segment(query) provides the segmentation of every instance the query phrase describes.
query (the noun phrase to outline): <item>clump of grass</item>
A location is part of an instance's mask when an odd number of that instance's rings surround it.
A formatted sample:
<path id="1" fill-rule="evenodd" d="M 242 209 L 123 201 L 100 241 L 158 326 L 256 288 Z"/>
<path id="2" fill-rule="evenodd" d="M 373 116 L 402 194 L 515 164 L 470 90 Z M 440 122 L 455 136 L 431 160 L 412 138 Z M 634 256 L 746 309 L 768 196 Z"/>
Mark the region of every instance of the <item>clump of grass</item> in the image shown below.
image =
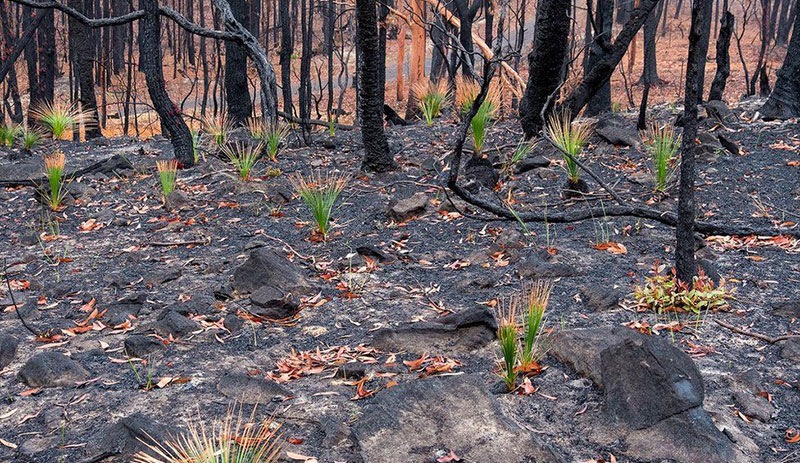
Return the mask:
<path id="1" fill-rule="evenodd" d="M 327 239 L 330 228 L 330 217 L 336 200 L 347 184 L 349 177 L 343 174 L 338 175 L 328 173 L 323 177 L 318 171 L 309 177 L 304 177 L 301 173 L 297 173 L 289 178 L 290 182 L 297 193 L 310 210 L 317 229 L 323 240 Z"/>
<path id="2" fill-rule="evenodd" d="M 160 183 L 163 196 L 167 198 L 175 189 L 177 177 L 178 165 L 178 161 L 174 158 L 169 160 L 156 160 L 156 166 L 159 176 Z"/>
<path id="3" fill-rule="evenodd" d="M 588 124 L 578 122 L 572 123 L 569 112 L 564 112 L 560 114 L 554 113 L 548 117 L 547 132 L 552 142 L 562 151 L 568 178 L 570 184 L 578 184 L 580 180 L 580 171 L 576 161 L 582 153 L 583 148 L 592 132 L 592 127 Z"/>
<path id="4" fill-rule="evenodd" d="M 271 419 L 256 421 L 255 408 L 248 418 L 243 416 L 241 410 L 235 416 L 233 409 L 230 409 L 223 420 L 212 422 L 210 428 L 195 422 L 189 422 L 187 433 L 179 436 L 171 436 L 165 443 L 157 443 L 150 437 L 139 440 L 149 448 L 148 452 L 138 452 L 132 460 L 136 463 L 268 463 L 277 462 L 283 447 L 282 437 L 279 433 L 280 426 Z"/>
<path id="5" fill-rule="evenodd" d="M 210 138 L 212 146 L 214 146 L 218 149 L 220 149 L 227 143 L 230 133 L 233 128 L 232 124 L 225 113 L 221 113 L 216 116 L 206 116 L 203 120 L 203 127 L 205 132 Z"/>
<path id="6" fill-rule="evenodd" d="M 471 132 L 473 140 L 474 151 L 476 156 L 481 155 L 487 132 L 488 124 L 496 115 L 496 113 L 500 106 L 500 92 L 497 86 L 491 85 L 484 100 L 478 109 L 470 124 Z"/>
<path id="7" fill-rule="evenodd" d="M 669 125 L 660 126 L 654 122 L 647 130 L 642 132 L 642 136 L 645 146 L 653 164 L 652 171 L 654 177 L 655 191 L 663 194 L 672 178 L 674 173 L 674 160 L 681 143 L 681 137 L 675 134 L 673 128 Z"/>
<path id="8" fill-rule="evenodd" d="M 267 129 L 267 125 L 262 117 L 252 117 L 247 119 L 245 126 L 251 138 L 261 141 L 266 138 Z"/>
<path id="9" fill-rule="evenodd" d="M 525 321 L 523 329 L 523 341 L 520 365 L 520 369 L 525 372 L 531 372 L 540 370 L 537 360 L 538 355 L 537 348 L 540 338 L 540 334 L 543 324 L 543 320 L 552 290 L 552 283 L 549 281 L 538 280 L 528 285 L 523 294 L 523 299 L 526 304 L 526 308 Z"/>
<path id="10" fill-rule="evenodd" d="M 255 144 L 243 142 L 236 142 L 236 143 L 224 145 L 221 150 L 234 166 L 239 176 L 243 181 L 247 181 L 251 178 L 251 174 L 253 170 L 264 150 L 264 144 L 262 141 Z"/>
<path id="11" fill-rule="evenodd" d="M 0 145 L 7 147 L 11 147 L 13 144 L 16 138 L 20 133 L 21 129 L 19 126 L 11 125 L 0 125 Z"/>
<path id="12" fill-rule="evenodd" d="M 518 346 L 518 321 L 517 313 L 519 301 L 515 296 L 511 296 L 507 302 L 501 305 L 498 311 L 498 327 L 497 334 L 500 344 L 502 357 L 500 365 L 500 375 L 505 384 L 508 391 L 510 392 L 516 389 L 516 384 L 518 376 L 517 368 Z"/>
<path id="13" fill-rule="evenodd" d="M 449 99 L 449 94 L 448 83 L 444 78 L 434 82 L 428 79 L 424 79 L 415 84 L 411 90 L 414 97 L 417 101 L 418 106 L 422 112 L 428 126 L 432 126 L 435 118 L 439 117 L 443 109 L 447 106 Z"/>
<path id="14" fill-rule="evenodd" d="M 63 204 L 63 200 L 67 192 L 63 178 L 63 174 L 65 166 L 65 155 L 62 151 L 58 150 L 43 157 L 45 173 L 48 181 L 48 189 L 45 196 L 47 203 L 53 211 L 59 210 Z"/>
<path id="15" fill-rule="evenodd" d="M 281 124 L 276 122 L 269 127 L 265 132 L 263 140 L 265 143 L 268 156 L 271 161 L 276 161 L 279 150 L 281 145 L 288 135 L 290 131 L 289 125 Z"/>
<path id="16" fill-rule="evenodd" d="M 504 163 L 502 171 L 507 175 L 511 175 L 514 167 L 531 153 L 534 147 L 534 143 L 523 139 L 518 144 L 514 152 L 508 157 Z"/>
<path id="17" fill-rule="evenodd" d="M 23 150 L 30 151 L 41 143 L 42 135 L 40 132 L 35 129 L 31 129 L 27 127 L 25 127 L 20 130 L 20 134 Z"/>
<path id="18" fill-rule="evenodd" d="M 455 104 L 460 116 L 465 115 L 470 109 L 474 101 L 477 97 L 480 91 L 480 86 L 474 79 L 460 75 L 456 79 Z"/>
<path id="19" fill-rule="evenodd" d="M 720 281 L 718 288 L 702 269 L 698 269 L 698 275 L 694 277 L 691 283 L 679 281 L 674 267 L 669 273 L 663 274 L 664 266 L 660 266 L 657 261 L 643 285 L 635 287 L 633 295 L 640 308 L 652 310 L 659 314 L 667 312 L 688 312 L 699 315 L 703 312 L 721 310 L 728 306 L 728 299 L 733 298 L 733 293 L 725 287 L 724 280 Z"/>
<path id="20" fill-rule="evenodd" d="M 77 105 L 69 105 L 59 102 L 45 102 L 31 110 L 31 116 L 39 122 L 45 129 L 49 131 L 53 139 L 62 139 L 64 135 L 70 132 L 79 125 L 88 123 L 91 119 L 89 113 L 83 110 Z"/>
<path id="21" fill-rule="evenodd" d="M 191 129 L 190 132 L 192 143 L 192 152 L 194 163 L 197 164 L 200 160 L 201 154 L 200 150 L 201 140 L 201 135 L 199 131 L 195 129 Z"/>

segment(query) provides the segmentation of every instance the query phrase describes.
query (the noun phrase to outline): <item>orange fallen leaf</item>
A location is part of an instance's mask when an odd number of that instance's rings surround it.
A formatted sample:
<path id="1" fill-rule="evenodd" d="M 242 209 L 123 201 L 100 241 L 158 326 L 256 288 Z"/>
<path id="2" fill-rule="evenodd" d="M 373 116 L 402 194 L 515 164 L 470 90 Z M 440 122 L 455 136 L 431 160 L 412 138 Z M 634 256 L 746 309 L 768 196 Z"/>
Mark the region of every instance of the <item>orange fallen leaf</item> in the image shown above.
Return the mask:
<path id="1" fill-rule="evenodd" d="M 788 428 L 785 432 L 785 440 L 788 444 L 792 444 L 799 443 L 800 441 L 800 431 L 797 430 L 793 428 Z"/>

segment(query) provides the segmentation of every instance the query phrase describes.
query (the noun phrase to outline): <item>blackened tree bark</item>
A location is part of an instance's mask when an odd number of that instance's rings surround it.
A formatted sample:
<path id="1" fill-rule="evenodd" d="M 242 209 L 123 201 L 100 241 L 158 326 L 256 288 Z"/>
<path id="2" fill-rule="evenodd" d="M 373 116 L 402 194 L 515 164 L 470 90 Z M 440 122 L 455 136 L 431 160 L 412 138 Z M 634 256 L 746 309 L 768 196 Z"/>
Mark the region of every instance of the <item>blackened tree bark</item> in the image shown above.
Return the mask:
<path id="1" fill-rule="evenodd" d="M 730 58 L 729 49 L 732 35 L 735 25 L 735 19 L 733 14 L 729 11 L 725 11 L 722 16 L 719 34 L 716 45 L 716 60 L 717 68 L 714 79 L 712 83 L 709 95 L 709 100 L 722 100 L 726 83 L 730 73 Z"/>
<path id="2" fill-rule="evenodd" d="M 785 11 L 782 11 L 778 27 L 778 31 L 776 37 L 776 44 L 781 45 L 788 43 L 790 33 L 795 16 L 798 14 L 798 8 L 800 8 L 800 2 L 789 0 L 785 0 L 784 5 Z"/>
<path id="3" fill-rule="evenodd" d="M 625 24 L 629 19 L 634 6 L 634 0 L 616 0 L 615 3 L 616 18 L 615 22 L 618 24 Z"/>
<path id="4" fill-rule="evenodd" d="M 24 54 L 27 70 L 28 86 L 29 90 L 38 89 L 38 57 L 36 31 L 46 17 L 43 11 L 38 11 L 34 12 L 30 7 L 25 6 L 23 9 L 23 27 L 26 31 L 30 30 L 33 35 L 30 41 L 25 44 Z M 34 108 L 41 102 L 41 95 L 33 91 L 31 91 L 30 96 L 29 109 Z M 29 124 L 34 127 L 37 122 L 33 118 L 29 118 Z M 34 21 L 38 24 L 33 26 Z"/>
<path id="5" fill-rule="evenodd" d="M 691 282 L 697 271 L 694 253 L 695 248 L 694 229 L 696 211 L 694 193 L 695 167 L 695 151 L 696 147 L 698 106 L 700 95 L 697 81 L 701 67 L 700 62 L 705 60 L 705 53 L 700 53 L 704 37 L 706 20 L 704 16 L 709 10 L 708 6 L 712 0 L 694 0 L 692 8 L 692 16 L 686 72 L 684 106 L 684 129 L 682 137 L 679 192 L 678 217 L 676 231 L 675 265 L 678 279 L 683 282 Z"/>
<path id="6" fill-rule="evenodd" d="M 448 72 L 448 52 L 452 47 L 449 36 L 446 31 L 453 29 L 446 20 L 444 21 L 440 12 L 435 11 L 435 16 L 430 28 L 430 35 L 432 44 L 431 67 L 430 78 L 434 81 L 441 79 Z"/>
<path id="7" fill-rule="evenodd" d="M 778 72 L 774 88 L 769 97 L 759 111 L 762 117 L 767 120 L 778 119 L 783 120 L 795 117 L 800 117 L 800 14 L 795 16 L 794 28 L 783 65 Z"/>
<path id="8" fill-rule="evenodd" d="M 247 119 L 251 116 L 253 108 L 249 88 L 247 74 L 247 52 L 240 43 L 228 40 L 225 44 L 225 76 L 224 76 L 228 116 L 234 125 L 243 125 Z M 247 5 L 245 0 L 229 0 L 230 8 L 236 20 L 243 24 L 247 24 Z"/>
<path id="9" fill-rule="evenodd" d="M 54 97 L 56 65 L 55 28 L 54 13 L 51 9 L 39 12 L 45 16 L 37 31 L 38 55 L 38 69 L 37 86 L 31 90 L 32 100 L 35 93 L 37 102 L 53 102 Z"/>
<path id="10" fill-rule="evenodd" d="M 125 70 L 125 44 L 127 40 L 128 25 L 120 25 L 112 28 L 112 67 L 114 74 L 119 74 Z M 113 14 L 119 16 L 128 12 L 129 8 L 125 0 L 112 0 L 112 8 Z"/>
<path id="11" fill-rule="evenodd" d="M 89 116 L 85 128 L 85 139 L 91 139 L 101 137 L 102 133 L 100 129 L 93 74 L 93 68 L 95 57 L 95 43 L 92 39 L 92 30 L 79 22 L 71 16 L 68 20 L 69 34 L 69 44 L 74 62 L 75 73 L 79 88 L 79 99 L 81 107 Z M 92 18 L 93 0 L 69 0 L 68 5 Z"/>
<path id="12" fill-rule="evenodd" d="M 194 160 L 192 152 L 192 138 L 189 130 L 182 118 L 179 108 L 172 101 L 166 91 L 163 70 L 161 46 L 160 40 L 161 30 L 158 0 L 140 0 L 139 4 L 145 15 L 139 22 L 140 46 L 140 58 L 145 75 L 148 91 L 153 105 L 160 118 L 174 149 L 175 158 L 185 167 L 193 166 Z"/>
<path id="13" fill-rule="evenodd" d="M 471 72 L 474 67 L 474 45 L 472 37 L 472 29 L 475 18 L 483 4 L 483 0 L 475 0 L 471 6 L 468 0 L 454 0 L 456 15 L 460 21 L 459 38 L 460 45 L 463 49 L 460 54 L 461 60 L 462 74 L 466 77 L 474 77 Z"/>
<path id="14" fill-rule="evenodd" d="M 696 81 L 698 98 L 701 99 L 704 94 L 704 88 L 706 61 L 710 44 L 711 27 L 713 12 L 713 2 L 710 0 L 695 0 L 695 2 L 699 1 L 704 9 L 701 13 L 702 24 L 700 25 L 701 29 L 701 34 L 697 46 L 696 51 L 702 59 L 698 63 L 698 72 Z M 693 10 L 695 8 L 693 3 Z"/>
<path id="15" fill-rule="evenodd" d="M 571 0 L 539 0 L 537 4 L 535 26 L 532 51 L 528 54 L 529 74 L 525 92 L 520 102 L 520 121 L 527 139 L 538 135 L 545 123 L 543 116 L 551 111 L 555 101 L 557 92 L 562 81 L 563 70 L 568 54 L 568 34 L 570 27 Z"/>
<path id="16" fill-rule="evenodd" d="M 659 0 L 640 0 L 639 6 L 632 12 L 629 20 L 618 34 L 614 41 L 603 52 L 603 56 L 597 63 L 585 76 L 583 80 L 565 99 L 561 106 L 566 109 L 574 118 L 588 101 L 610 78 L 614 70 L 625 54 L 632 40 L 641 28 L 650 12 L 656 5 Z"/>
<path id="17" fill-rule="evenodd" d="M 644 35 L 644 60 L 643 73 L 640 79 L 640 83 L 660 85 L 662 82 L 658 75 L 657 58 L 657 50 L 656 41 L 658 25 L 663 12 L 665 0 L 660 0 L 657 7 L 651 12 L 643 27 Z"/>
<path id="18" fill-rule="evenodd" d="M 11 49 L 2 58 L 2 65 L 0 65 L 0 83 L 4 80 L 7 74 L 11 74 L 14 70 L 14 64 L 22 52 L 30 48 L 30 44 L 35 43 L 36 30 L 44 18 L 44 16 L 37 13 L 35 18 L 26 17 L 23 23 L 24 30 L 22 34 Z M 13 41 L 11 34 L 10 26 L 5 25 L 6 20 L 3 20 L 4 24 L 4 33 L 5 41 L 10 45 Z M 32 59 L 34 70 L 36 66 L 36 58 Z M 0 14 L 7 14 L 4 9 Z M 32 79 L 36 78 L 35 71 Z M 35 54 L 35 47 L 33 51 Z"/>
<path id="19" fill-rule="evenodd" d="M 383 127 L 383 106 L 384 102 L 380 97 L 379 84 L 379 43 L 377 29 L 376 0 L 356 0 L 357 38 L 361 50 L 360 83 L 360 97 L 359 101 L 362 125 L 361 130 L 365 152 L 362 169 L 370 171 L 383 172 L 394 170 L 397 166 L 390 151 Z"/>
<path id="20" fill-rule="evenodd" d="M 379 15 L 378 20 L 379 55 L 379 60 L 380 64 L 378 69 L 379 73 L 379 91 L 381 101 L 385 101 L 386 73 L 386 68 L 385 64 L 386 60 L 387 44 L 387 32 L 386 21 L 388 17 L 389 11 L 385 2 L 381 0 L 378 4 Z"/>
<path id="21" fill-rule="evenodd" d="M 613 0 L 597 0 L 597 6 L 594 16 L 592 44 L 589 47 L 589 54 L 584 71 L 584 75 L 587 75 L 591 70 L 602 58 L 605 50 L 609 48 L 612 39 L 613 17 Z M 589 101 L 586 111 L 587 116 L 593 116 L 611 110 L 611 91 L 610 78 L 603 83 L 601 84 Z"/>
<path id="22" fill-rule="evenodd" d="M 305 0 L 301 0 L 301 27 L 302 51 L 300 66 L 300 85 L 298 102 L 299 106 L 299 113 L 304 140 L 308 144 L 310 144 L 310 132 L 311 128 L 309 122 L 311 115 L 311 69 L 313 26 L 313 4 Z"/>
<path id="23" fill-rule="evenodd" d="M 290 0 L 279 0 L 278 13 L 281 26 L 281 43 L 279 59 L 281 70 L 281 80 L 283 100 L 283 111 L 293 117 L 294 113 L 292 98 L 291 77 L 291 62 L 293 51 L 293 43 L 292 28 L 290 12 Z"/>

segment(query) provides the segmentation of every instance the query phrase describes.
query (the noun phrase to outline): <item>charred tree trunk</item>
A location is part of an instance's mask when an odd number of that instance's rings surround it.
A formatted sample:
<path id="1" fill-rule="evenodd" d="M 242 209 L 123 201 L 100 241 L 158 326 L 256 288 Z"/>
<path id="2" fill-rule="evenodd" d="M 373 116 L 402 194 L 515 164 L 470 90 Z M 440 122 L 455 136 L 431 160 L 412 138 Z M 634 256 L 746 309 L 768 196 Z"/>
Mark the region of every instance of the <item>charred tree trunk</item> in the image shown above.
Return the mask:
<path id="1" fill-rule="evenodd" d="M 79 99 L 82 110 L 88 114 L 89 118 L 85 126 L 85 139 L 91 139 L 101 137 L 102 133 L 100 129 L 93 74 L 93 66 L 95 58 L 95 48 L 91 29 L 81 24 L 71 16 L 68 20 L 69 28 L 69 45 L 73 56 L 76 79 L 78 81 L 80 97 Z M 70 0 L 68 4 L 88 17 L 93 17 L 92 6 L 92 0 Z"/>
<path id="2" fill-rule="evenodd" d="M 231 123 L 237 126 L 243 125 L 252 113 L 253 108 L 249 89 L 247 71 L 247 52 L 240 43 L 228 40 L 225 44 L 225 72 L 224 76 L 227 106 L 227 110 Z M 243 24 L 247 24 L 247 5 L 245 0 L 229 0 L 231 10 L 236 20 Z"/>
<path id="3" fill-rule="evenodd" d="M 800 116 L 800 14 L 796 14 L 795 18 L 794 29 L 783 65 L 777 74 L 777 79 L 773 90 L 764 105 L 760 108 L 759 112 L 763 118 L 768 120 L 775 119 L 784 120 Z"/>
<path id="4" fill-rule="evenodd" d="M 305 142 L 310 145 L 310 126 L 308 122 L 311 117 L 311 62 L 312 52 L 313 18 L 313 5 L 305 0 L 301 0 L 301 25 L 302 53 L 300 65 L 300 85 L 298 102 L 299 106 L 299 114 L 301 121 L 301 126 Z"/>
<path id="5" fill-rule="evenodd" d="M 790 33 L 795 16 L 798 14 L 799 2 L 788 0 L 784 0 L 784 11 L 782 11 L 778 27 L 778 31 L 776 37 L 776 43 L 779 45 L 783 45 L 787 43 L 789 39 Z"/>
<path id="6" fill-rule="evenodd" d="M 26 31 L 30 30 L 33 35 L 24 48 L 24 58 L 26 63 L 26 67 L 28 82 L 28 88 L 31 90 L 38 88 L 38 59 L 36 31 L 44 20 L 45 16 L 43 11 L 38 11 L 34 12 L 31 8 L 27 6 L 23 8 L 23 27 Z M 40 95 L 31 91 L 30 95 L 29 110 L 36 107 L 40 102 Z M 32 127 L 36 125 L 36 121 L 29 117 L 29 123 Z M 34 22 L 38 23 L 35 28 L 32 26 Z"/>
<path id="7" fill-rule="evenodd" d="M 539 0 L 537 4 L 533 48 L 528 56 L 529 74 L 525 92 L 520 102 L 520 120 L 526 138 L 537 136 L 545 124 L 545 117 L 552 109 L 562 82 L 563 71 L 568 54 L 568 33 L 570 25 L 571 0 Z"/>
<path id="8" fill-rule="evenodd" d="M 291 62 L 293 51 L 293 41 L 290 14 L 290 0 L 279 0 L 278 10 L 281 27 L 281 39 L 280 56 L 281 78 L 283 101 L 283 109 L 286 114 L 293 116 L 294 112 L 292 97 L 291 78 Z"/>
<path id="9" fill-rule="evenodd" d="M 2 64 L 0 67 L 0 83 L 4 80 L 7 74 L 11 74 L 14 70 L 14 64 L 23 51 L 27 52 L 31 45 L 35 43 L 36 30 L 44 18 L 42 14 L 37 14 L 35 18 L 26 17 L 23 23 L 24 31 L 12 49 L 3 58 Z M 10 28 L 4 27 L 5 40 L 10 45 L 13 39 Z M 33 57 L 32 62 L 35 70 L 36 59 Z M 36 78 L 35 71 L 32 79 Z M 35 54 L 35 47 L 33 51 Z"/>
<path id="10" fill-rule="evenodd" d="M 682 138 L 680 172 L 678 215 L 676 230 L 676 241 L 675 260 L 677 276 L 680 281 L 691 283 L 697 271 L 694 253 L 695 248 L 694 229 L 696 211 L 694 193 L 695 167 L 695 148 L 696 148 L 698 105 L 700 97 L 699 88 L 697 84 L 701 66 L 700 62 L 705 60 L 705 54 L 701 53 L 704 35 L 708 32 L 705 27 L 706 21 L 705 15 L 712 0 L 695 0 L 692 9 L 692 16 L 686 72 L 684 108 L 684 130 Z"/>
<path id="11" fill-rule="evenodd" d="M 729 11 L 725 11 L 722 16 L 720 30 L 716 46 L 716 59 L 717 69 L 710 89 L 709 100 L 722 100 L 726 83 L 730 73 L 730 58 L 729 49 L 732 35 L 735 25 L 735 19 L 733 14 Z"/>
<path id="12" fill-rule="evenodd" d="M 605 52 L 610 46 L 612 38 L 613 18 L 613 0 L 598 0 L 597 5 L 596 12 L 594 16 L 594 31 L 591 44 L 589 48 L 589 55 L 584 72 L 585 77 L 595 67 L 602 58 Z M 589 117 L 611 110 L 611 87 L 609 78 L 602 83 L 590 99 L 587 106 L 586 113 Z"/>
<path id="13" fill-rule="evenodd" d="M 659 0 L 641 0 L 639 6 L 632 13 L 630 19 L 619 33 L 613 43 L 603 52 L 603 56 L 598 60 L 596 65 L 586 74 L 583 80 L 565 99 L 562 105 L 573 117 L 577 115 L 587 102 L 610 78 L 614 70 L 625 54 L 631 42 L 641 28 L 650 12 L 656 5 Z"/>
<path id="14" fill-rule="evenodd" d="M 53 102 L 54 98 L 56 63 L 55 30 L 54 10 L 48 9 L 38 12 L 45 16 L 37 31 L 38 55 L 38 69 L 37 86 L 31 89 L 32 100 L 35 94 L 36 101 Z"/>
<path id="15" fill-rule="evenodd" d="M 699 39 L 696 50 L 699 55 L 700 59 L 698 63 L 697 86 L 697 94 L 700 101 L 704 93 L 705 72 L 707 56 L 710 44 L 711 29 L 711 25 L 713 13 L 713 2 L 710 0 L 693 0 L 700 3 L 703 8 L 701 15 L 702 22 L 701 27 L 701 36 Z M 693 3 L 693 12 L 695 7 Z"/>
<path id="16" fill-rule="evenodd" d="M 651 12 L 643 27 L 644 35 L 644 49 L 643 72 L 639 83 L 661 85 L 661 80 L 658 75 L 657 66 L 657 52 L 656 41 L 658 25 L 664 9 L 664 0 L 660 0 L 657 7 Z"/>
<path id="17" fill-rule="evenodd" d="M 181 117 L 179 108 L 171 100 L 165 88 L 165 82 L 163 72 L 162 55 L 160 39 L 161 35 L 161 29 L 159 11 L 157 0 L 140 0 L 139 4 L 145 13 L 139 24 L 140 46 L 140 58 L 142 67 L 145 74 L 147 86 L 151 101 L 173 146 L 175 158 L 185 167 L 193 166 L 194 160 L 192 152 L 192 138 L 188 128 Z"/>
<path id="18" fill-rule="evenodd" d="M 360 83 L 360 97 L 359 101 L 362 125 L 361 129 L 364 148 L 365 152 L 362 169 L 377 172 L 384 172 L 394 170 L 397 166 L 394 161 L 383 128 L 383 102 L 380 98 L 378 68 L 384 64 L 379 62 L 379 42 L 377 30 L 376 0 L 356 0 L 357 38 L 361 50 Z"/>

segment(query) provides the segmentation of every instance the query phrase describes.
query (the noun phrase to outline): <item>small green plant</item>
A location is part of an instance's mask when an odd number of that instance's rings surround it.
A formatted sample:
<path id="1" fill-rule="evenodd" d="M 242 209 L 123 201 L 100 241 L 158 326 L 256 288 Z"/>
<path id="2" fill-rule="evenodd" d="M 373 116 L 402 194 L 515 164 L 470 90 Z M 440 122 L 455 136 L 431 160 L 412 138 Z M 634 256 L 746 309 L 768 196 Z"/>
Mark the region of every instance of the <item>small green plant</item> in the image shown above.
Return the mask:
<path id="1" fill-rule="evenodd" d="M 156 167 L 158 172 L 162 193 L 164 198 L 167 198 L 175 189 L 177 177 L 178 165 L 178 161 L 174 158 L 169 160 L 156 160 Z"/>
<path id="2" fill-rule="evenodd" d="M 48 182 L 48 190 L 44 193 L 46 202 L 54 212 L 61 209 L 65 197 L 67 193 L 67 189 L 63 178 L 63 174 L 65 165 L 65 154 L 61 151 L 56 151 L 43 157 L 45 172 Z"/>
<path id="3" fill-rule="evenodd" d="M 331 137 L 335 137 L 336 127 L 337 123 L 336 118 L 332 117 L 330 117 L 328 121 L 328 135 Z"/>
<path id="4" fill-rule="evenodd" d="M 16 138 L 19 134 L 21 130 L 20 126 L 8 125 L 2 124 L 4 125 L 0 125 L 0 146 L 10 147 L 12 146 Z"/>
<path id="5" fill-rule="evenodd" d="M 300 172 L 290 177 L 290 182 L 297 193 L 310 210 L 318 232 L 322 240 L 326 240 L 330 229 L 330 217 L 336 200 L 345 187 L 349 178 L 345 175 L 327 174 L 323 177 L 318 171 L 309 177 L 304 177 Z"/>
<path id="6" fill-rule="evenodd" d="M 191 148 L 194 162 L 196 165 L 200 161 L 201 155 L 201 135 L 199 131 L 191 128 L 190 132 L 192 144 Z"/>
<path id="7" fill-rule="evenodd" d="M 449 91 L 446 79 L 441 79 L 435 82 L 428 79 L 424 79 L 416 83 L 412 88 L 412 93 L 417 102 L 419 108 L 422 112 L 428 126 L 432 126 L 435 118 L 439 117 L 443 109 L 447 106 L 449 98 Z"/>
<path id="8" fill-rule="evenodd" d="M 612 113 L 618 113 L 622 111 L 621 104 L 618 102 L 612 102 L 611 105 L 611 109 Z"/>
<path id="9" fill-rule="evenodd" d="M 84 111 L 77 105 L 69 105 L 59 102 L 45 102 L 31 110 L 30 114 L 35 119 L 49 132 L 53 139 L 61 139 L 69 132 L 81 124 L 87 124 L 91 119 L 88 112 Z"/>
<path id="10" fill-rule="evenodd" d="M 481 154 L 485 140 L 489 122 L 494 118 L 499 107 L 500 99 L 500 95 L 497 87 L 491 86 L 483 102 L 478 109 L 475 115 L 472 119 L 470 125 L 475 155 L 477 156 Z"/>
<path id="11" fill-rule="evenodd" d="M 149 450 L 134 454 L 133 463 L 272 463 L 278 461 L 283 448 L 283 439 L 280 433 L 280 425 L 270 419 L 257 421 L 255 407 L 249 417 L 243 416 L 241 409 L 235 414 L 234 407 L 230 407 L 224 419 L 212 422 L 208 427 L 193 421 L 188 424 L 186 434 L 171 437 L 164 443 L 153 442 L 152 436 L 140 440 Z"/>
<path id="12" fill-rule="evenodd" d="M 265 139 L 266 137 L 267 128 L 263 118 L 259 117 L 252 117 L 246 120 L 246 128 L 251 138 L 261 141 Z"/>
<path id="13" fill-rule="evenodd" d="M 648 277 L 643 285 L 635 287 L 633 295 L 639 308 L 652 310 L 659 314 L 667 312 L 689 312 L 699 315 L 703 312 L 721 310 L 727 308 L 729 299 L 733 298 L 733 293 L 725 287 L 724 279 L 717 288 L 713 281 L 706 275 L 702 269 L 698 269 L 698 275 L 694 277 L 691 283 L 679 281 L 674 267 L 669 273 L 664 274 L 665 267 L 656 262 Z"/>
<path id="14" fill-rule="evenodd" d="M 584 146 L 592 132 L 592 127 L 588 124 L 576 122 L 571 122 L 571 116 L 567 111 L 560 114 L 552 113 L 548 119 L 547 130 L 548 136 L 558 149 L 562 151 L 569 183 L 575 185 L 579 183 L 580 179 L 580 171 L 576 160 L 580 157 Z"/>
<path id="15" fill-rule="evenodd" d="M 534 143 L 523 139 L 518 144 L 514 152 L 508 157 L 504 163 L 502 170 L 506 175 L 511 175 L 515 166 L 524 159 L 527 158 L 534 148 Z"/>
<path id="16" fill-rule="evenodd" d="M 673 128 L 669 125 L 660 126 L 654 122 L 647 130 L 642 132 L 642 136 L 645 146 L 653 164 L 652 170 L 654 177 L 655 191 L 662 194 L 666 191 L 667 187 L 673 176 L 674 172 L 674 160 L 681 143 L 681 137 L 675 134 Z"/>
<path id="17" fill-rule="evenodd" d="M 27 151 L 30 151 L 41 143 L 42 135 L 39 131 L 25 127 L 20 130 L 21 141 L 23 149 Z"/>
<path id="18" fill-rule="evenodd" d="M 270 126 L 265 133 L 263 141 L 265 142 L 268 156 L 271 161 L 275 162 L 281 145 L 290 132 L 289 126 L 277 123 Z"/>
<path id="19" fill-rule="evenodd" d="M 462 116 L 468 113 L 474 101 L 477 97 L 480 91 L 480 85 L 473 79 L 459 75 L 456 79 L 455 104 L 460 116 Z"/>
<path id="20" fill-rule="evenodd" d="M 208 116 L 203 119 L 203 126 L 204 130 L 209 137 L 213 147 L 220 149 L 227 143 L 230 133 L 233 128 L 232 124 L 225 113 L 221 113 L 217 116 Z"/>
<path id="21" fill-rule="evenodd" d="M 500 305 L 498 312 L 498 324 L 497 335 L 500 345 L 502 357 L 500 365 L 501 376 L 509 392 L 515 390 L 518 376 L 517 368 L 518 346 L 518 328 L 517 313 L 519 302 L 515 296 L 511 296 L 506 303 Z"/>
<path id="22" fill-rule="evenodd" d="M 247 181 L 251 178 L 251 174 L 256 164 L 264 151 L 264 143 L 260 142 L 256 144 L 241 142 L 237 142 L 233 144 L 228 144 L 222 147 L 222 151 L 234 166 L 239 176 L 243 181 Z"/>
<path id="23" fill-rule="evenodd" d="M 143 378 L 140 373 L 134 362 L 134 359 L 128 356 L 127 361 L 135 377 L 139 389 L 146 391 L 149 391 L 153 389 L 153 379 L 155 371 L 155 367 L 150 360 L 150 356 L 146 361 L 143 360 L 144 365 L 147 367 L 146 376 Z"/>
<path id="24" fill-rule="evenodd" d="M 542 370 L 538 363 L 538 359 L 541 352 L 537 351 L 538 349 L 543 321 L 545 313 L 553 287 L 550 281 L 537 280 L 526 287 L 523 293 L 523 299 L 527 305 L 526 310 L 523 337 L 523 341 L 520 365 L 520 370 L 526 372 L 532 372 Z"/>

